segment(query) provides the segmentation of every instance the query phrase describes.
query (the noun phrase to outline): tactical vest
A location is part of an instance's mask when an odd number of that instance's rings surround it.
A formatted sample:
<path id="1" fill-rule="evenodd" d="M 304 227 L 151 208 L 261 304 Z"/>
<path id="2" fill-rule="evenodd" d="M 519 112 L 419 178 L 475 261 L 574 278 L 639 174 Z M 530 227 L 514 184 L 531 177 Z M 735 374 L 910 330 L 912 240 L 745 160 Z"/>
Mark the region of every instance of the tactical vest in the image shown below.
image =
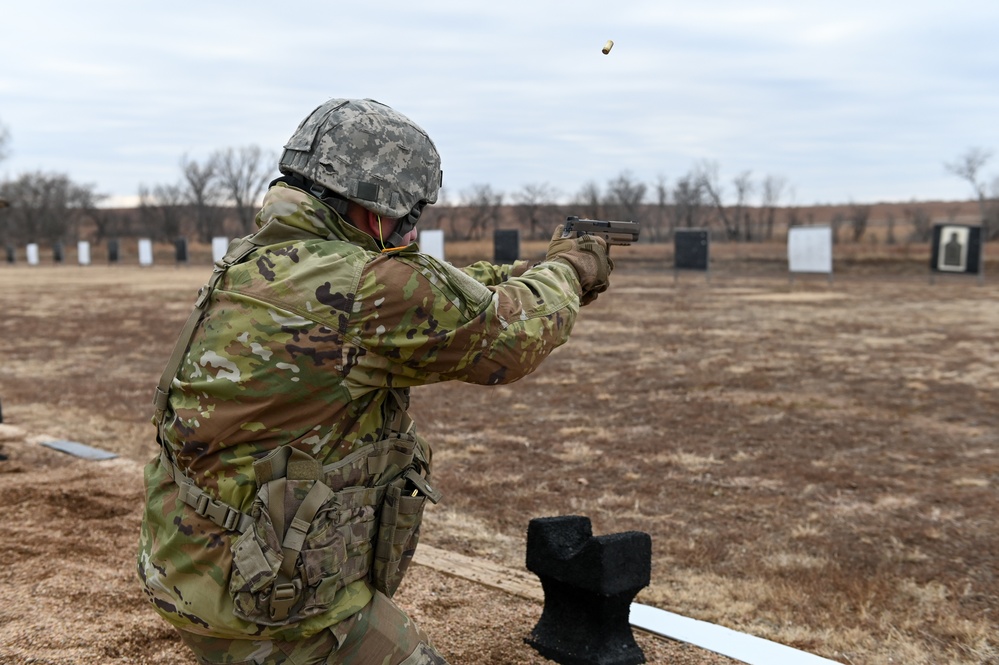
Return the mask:
<path id="1" fill-rule="evenodd" d="M 216 499 L 193 482 L 173 459 L 162 435 L 171 384 L 213 292 L 228 267 L 241 262 L 258 247 L 289 241 L 315 239 L 315 235 L 273 220 L 252 235 L 232 241 L 225 256 L 215 263 L 212 275 L 201 291 L 156 389 L 154 399 L 161 465 L 179 486 L 179 498 L 196 513 L 232 534 L 232 572 L 227 586 L 238 618 L 268 626 L 283 626 L 327 611 L 337 591 L 350 583 L 367 577 L 376 589 L 390 596 L 396 591 L 415 551 L 426 500 L 437 503 L 441 495 L 430 484 L 430 452 L 416 435 L 408 413 L 408 390 L 392 389 L 380 439 L 360 447 L 335 463 L 323 466 L 309 454 L 285 444 L 252 463 L 257 491 L 249 514 Z"/>

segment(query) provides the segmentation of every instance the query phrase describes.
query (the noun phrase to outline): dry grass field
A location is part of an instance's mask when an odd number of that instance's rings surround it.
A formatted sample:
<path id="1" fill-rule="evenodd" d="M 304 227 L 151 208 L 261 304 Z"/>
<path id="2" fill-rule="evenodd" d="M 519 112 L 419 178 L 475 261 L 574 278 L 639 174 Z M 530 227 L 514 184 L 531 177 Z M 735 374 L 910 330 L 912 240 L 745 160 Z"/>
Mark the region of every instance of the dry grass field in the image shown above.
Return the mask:
<path id="1" fill-rule="evenodd" d="M 850 665 L 999 664 L 999 277 L 928 279 L 926 247 L 838 247 L 834 280 L 814 275 L 788 280 L 781 246 L 713 246 L 712 273 L 673 275 L 667 247 L 614 248 L 618 265 L 610 290 L 582 312 L 571 340 L 533 375 L 509 386 L 436 385 L 414 390 L 414 417 L 435 447 L 437 477 L 446 499 L 428 512 L 424 543 L 523 570 L 526 527 L 534 516 L 588 515 L 597 535 L 637 529 L 653 536 L 653 578 L 637 600 L 793 646 Z M 0 503 L 5 519 L 0 554 L 0 663 L 193 663 L 140 598 L 132 567 L 139 512 L 141 465 L 154 454 L 149 397 L 208 265 L 176 267 L 160 260 L 156 267 L 0 266 L 0 398 L 4 424 L 0 433 Z M 539 605 L 416 566 L 399 597 L 454 663 L 544 663 L 521 641 L 541 613 Z M 87 462 L 31 444 L 4 428 L 78 441 L 120 454 L 111 462 Z M 732 663 L 717 655 L 641 635 L 649 663 Z M 488 254 L 485 245 L 448 246 L 456 264 Z"/>

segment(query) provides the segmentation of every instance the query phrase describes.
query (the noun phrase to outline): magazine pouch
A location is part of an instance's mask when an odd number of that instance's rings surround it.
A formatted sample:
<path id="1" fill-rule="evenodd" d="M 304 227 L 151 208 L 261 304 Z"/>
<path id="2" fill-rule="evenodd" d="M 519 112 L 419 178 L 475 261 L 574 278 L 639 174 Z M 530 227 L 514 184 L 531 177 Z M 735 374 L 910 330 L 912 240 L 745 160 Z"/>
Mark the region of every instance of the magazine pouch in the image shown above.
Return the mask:
<path id="1" fill-rule="evenodd" d="M 428 499 L 435 504 L 440 498 L 440 493 L 429 484 L 429 447 L 412 433 L 397 434 L 362 448 L 335 464 L 324 469 L 324 479 L 333 489 L 343 486 L 345 492 L 351 491 L 350 486 L 356 484 L 374 485 L 379 491 L 375 529 L 369 541 L 372 550 L 368 553 L 370 581 L 376 589 L 390 596 L 396 591 L 416 548 L 424 507 Z"/>
<path id="2" fill-rule="evenodd" d="M 232 543 L 233 563 L 229 586 L 236 616 L 262 625 L 277 626 L 293 623 L 326 610 L 332 602 L 336 591 L 351 581 L 342 574 L 347 557 L 344 532 L 350 526 L 341 524 L 339 499 L 327 485 L 320 481 L 321 465 L 303 451 L 285 445 L 254 463 L 258 491 L 251 510 L 252 524 Z"/>
<path id="3" fill-rule="evenodd" d="M 410 469 L 406 474 L 392 482 L 387 488 L 381 509 L 372 573 L 372 582 L 376 589 L 391 597 L 398 588 L 415 552 L 419 539 L 420 526 L 426 501 L 432 496 L 420 487 L 426 484 L 415 469 Z"/>

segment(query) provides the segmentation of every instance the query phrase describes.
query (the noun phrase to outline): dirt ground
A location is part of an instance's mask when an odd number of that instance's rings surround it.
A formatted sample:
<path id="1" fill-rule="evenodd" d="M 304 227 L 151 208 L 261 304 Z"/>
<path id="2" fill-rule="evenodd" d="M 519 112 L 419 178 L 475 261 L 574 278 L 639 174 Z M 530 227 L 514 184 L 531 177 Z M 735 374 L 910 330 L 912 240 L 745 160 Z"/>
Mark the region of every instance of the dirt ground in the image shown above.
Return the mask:
<path id="1" fill-rule="evenodd" d="M 532 376 L 509 386 L 436 385 L 414 390 L 414 417 L 435 447 L 437 479 L 446 499 L 427 513 L 424 543 L 522 571 L 528 520 L 549 515 L 586 515 L 598 535 L 638 529 L 653 537 L 653 580 L 636 600 L 680 614 L 721 624 L 848 664 L 999 663 L 999 434 L 999 285 L 951 276 L 931 285 L 924 270 L 866 263 L 834 277 L 801 276 L 792 284 L 781 270 L 743 257 L 705 275 L 673 273 L 626 251 L 608 292 L 582 312 L 571 340 Z M 0 663 L 192 663 L 170 629 L 145 605 L 134 576 L 134 557 L 141 501 L 141 466 L 155 453 L 148 400 L 207 267 L 0 266 L 0 455 L 0 504 L 6 519 L 0 551 Z M 544 663 L 523 641 L 540 615 L 541 604 L 416 565 L 398 596 L 453 663 Z M 735 662 L 707 651 L 637 633 L 648 662 L 710 665 Z M 121 455 L 110 462 L 86 461 L 37 445 L 45 436 L 81 442 Z"/>

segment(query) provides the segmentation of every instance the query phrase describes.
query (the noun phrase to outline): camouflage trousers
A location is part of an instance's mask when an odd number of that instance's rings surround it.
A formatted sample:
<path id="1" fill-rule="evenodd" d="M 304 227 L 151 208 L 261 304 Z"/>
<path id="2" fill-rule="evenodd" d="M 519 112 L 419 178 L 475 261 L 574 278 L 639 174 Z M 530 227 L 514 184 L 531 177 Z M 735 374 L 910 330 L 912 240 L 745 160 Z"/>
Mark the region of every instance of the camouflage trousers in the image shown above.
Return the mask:
<path id="1" fill-rule="evenodd" d="M 376 592 L 372 601 L 354 616 L 305 640 L 291 642 L 245 639 L 235 640 L 202 636 L 185 631 L 179 631 L 183 640 L 202 665 L 360 665 L 371 663 L 382 665 L 447 665 L 445 659 L 436 651 L 423 631 L 390 599 L 380 592 Z"/>

